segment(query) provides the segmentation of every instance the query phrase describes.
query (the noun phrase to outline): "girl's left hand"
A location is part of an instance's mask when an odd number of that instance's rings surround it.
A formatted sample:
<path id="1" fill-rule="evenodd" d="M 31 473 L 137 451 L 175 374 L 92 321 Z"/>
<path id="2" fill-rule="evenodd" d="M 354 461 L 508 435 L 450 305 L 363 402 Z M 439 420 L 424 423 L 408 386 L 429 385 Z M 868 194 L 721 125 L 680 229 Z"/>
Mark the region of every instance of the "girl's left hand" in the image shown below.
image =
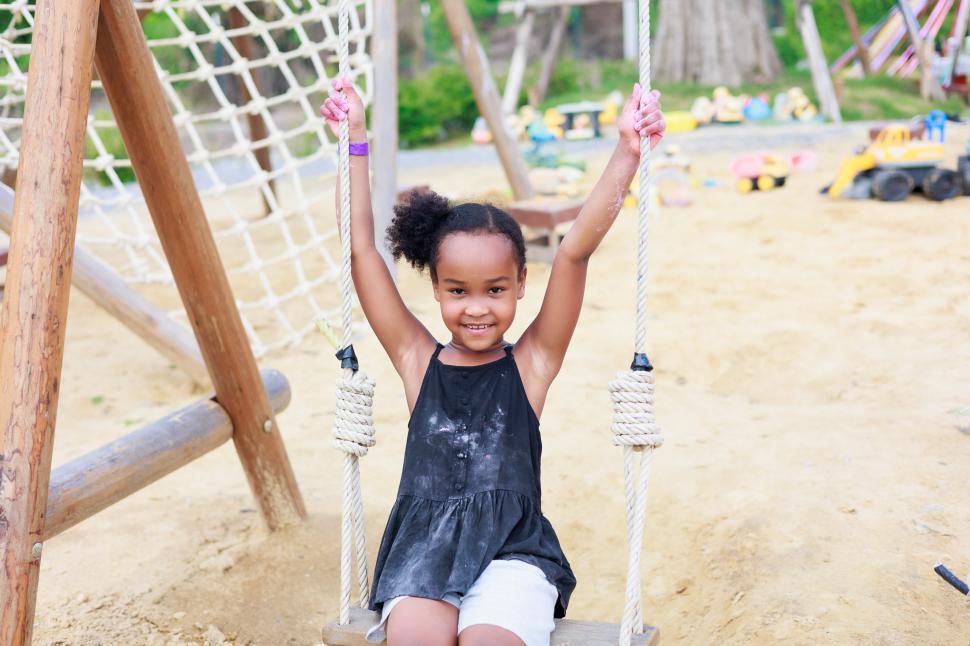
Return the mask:
<path id="1" fill-rule="evenodd" d="M 635 84 L 629 99 L 626 104 L 618 121 L 621 142 L 629 148 L 635 155 L 640 155 L 640 142 L 641 136 L 649 136 L 651 151 L 660 142 L 665 132 L 665 123 L 660 104 L 660 92 L 653 89 L 645 98 L 641 107 L 642 88 L 639 84 Z"/>

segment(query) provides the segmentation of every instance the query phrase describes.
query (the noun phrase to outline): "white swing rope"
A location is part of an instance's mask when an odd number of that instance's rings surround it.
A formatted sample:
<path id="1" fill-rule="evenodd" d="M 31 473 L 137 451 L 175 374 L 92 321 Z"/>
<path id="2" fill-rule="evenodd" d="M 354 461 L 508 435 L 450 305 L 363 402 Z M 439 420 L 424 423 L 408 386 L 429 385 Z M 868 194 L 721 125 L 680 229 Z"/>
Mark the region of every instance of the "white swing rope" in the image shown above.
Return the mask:
<path id="1" fill-rule="evenodd" d="M 372 409 L 375 381 L 357 369 L 357 361 L 352 348 L 352 322 L 353 294 L 351 264 L 349 129 L 348 119 L 343 119 L 339 125 L 338 152 L 338 168 L 340 183 L 340 225 L 342 260 L 340 280 L 342 307 L 343 340 L 339 354 L 344 374 L 338 379 L 333 434 L 335 447 L 344 452 L 344 465 L 341 546 L 341 598 L 339 624 L 347 624 L 350 620 L 352 561 L 356 554 L 356 560 L 360 607 L 366 607 L 369 595 L 363 508 L 360 479 L 359 460 L 376 443 Z M 348 70 L 348 42 L 349 0 L 340 0 L 338 24 L 339 41 L 338 48 L 339 77 L 344 77 Z"/>
<path id="2" fill-rule="evenodd" d="M 650 136 L 642 136 L 640 143 L 640 173 L 638 203 L 639 212 L 637 265 L 635 358 L 630 370 L 620 372 L 609 387 L 614 405 L 613 444 L 623 447 L 628 539 L 629 546 L 626 597 L 619 637 L 620 646 L 629 646 L 633 634 L 643 634 L 640 568 L 651 460 L 653 449 L 662 446 L 663 438 L 653 416 L 654 378 L 646 353 L 646 294 L 648 223 L 650 198 L 649 165 Z M 642 90 L 641 107 L 650 93 L 650 23 L 649 2 L 640 0 L 639 73 Z M 640 453 L 638 473 L 635 453 Z"/>

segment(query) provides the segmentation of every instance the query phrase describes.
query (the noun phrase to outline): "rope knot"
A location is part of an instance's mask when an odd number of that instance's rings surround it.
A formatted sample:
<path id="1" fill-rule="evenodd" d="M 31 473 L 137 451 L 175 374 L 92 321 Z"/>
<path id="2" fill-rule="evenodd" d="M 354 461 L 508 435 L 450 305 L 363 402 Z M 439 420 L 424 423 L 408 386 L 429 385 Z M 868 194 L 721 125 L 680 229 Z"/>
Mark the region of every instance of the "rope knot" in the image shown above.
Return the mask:
<path id="1" fill-rule="evenodd" d="M 611 428 L 614 434 L 613 444 L 617 446 L 646 447 L 657 448 L 663 444 L 663 439 L 653 413 L 654 393 L 654 380 L 652 372 L 627 370 L 619 372 L 614 380 L 608 384 L 614 406 L 614 420 Z"/>
<path id="2" fill-rule="evenodd" d="M 359 370 L 348 377 L 342 377 L 337 380 L 337 391 L 333 431 L 333 443 L 335 448 L 360 458 L 367 454 L 369 448 L 376 444 L 372 407 L 375 388 L 375 381 Z"/>

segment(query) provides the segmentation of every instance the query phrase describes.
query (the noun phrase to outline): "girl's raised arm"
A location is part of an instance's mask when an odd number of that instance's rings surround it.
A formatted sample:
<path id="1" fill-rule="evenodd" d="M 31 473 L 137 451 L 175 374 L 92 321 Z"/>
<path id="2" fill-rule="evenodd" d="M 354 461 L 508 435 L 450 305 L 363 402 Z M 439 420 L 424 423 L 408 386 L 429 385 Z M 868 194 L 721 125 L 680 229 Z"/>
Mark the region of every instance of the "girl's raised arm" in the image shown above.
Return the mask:
<path id="1" fill-rule="evenodd" d="M 649 93 L 641 108 L 641 88 L 636 84 L 618 122 L 620 140 L 603 173 L 584 204 L 576 221 L 564 238 L 554 259 L 546 292 L 538 315 L 520 339 L 517 350 L 530 365 L 536 389 L 547 388 L 560 369 L 568 345 L 579 317 L 585 289 L 588 261 L 615 220 L 639 165 L 640 136 L 649 136 L 652 149 L 663 137 L 665 126 L 659 102 L 659 92 Z"/>
<path id="2" fill-rule="evenodd" d="M 351 213 L 351 251 L 353 280 L 361 307 L 368 321 L 407 386 L 411 374 L 423 371 L 423 363 L 434 350 L 434 340 L 428 331 L 406 307 L 387 267 L 375 244 L 374 223 L 369 184 L 368 155 L 350 154 Z M 349 120 L 350 142 L 366 142 L 366 127 L 363 103 L 350 82 L 345 77 L 334 80 L 332 93 L 320 109 L 334 133 L 338 132 L 340 120 Z M 338 231 L 339 225 L 339 177 L 337 193 Z M 343 89 L 345 98 L 336 92 Z"/>

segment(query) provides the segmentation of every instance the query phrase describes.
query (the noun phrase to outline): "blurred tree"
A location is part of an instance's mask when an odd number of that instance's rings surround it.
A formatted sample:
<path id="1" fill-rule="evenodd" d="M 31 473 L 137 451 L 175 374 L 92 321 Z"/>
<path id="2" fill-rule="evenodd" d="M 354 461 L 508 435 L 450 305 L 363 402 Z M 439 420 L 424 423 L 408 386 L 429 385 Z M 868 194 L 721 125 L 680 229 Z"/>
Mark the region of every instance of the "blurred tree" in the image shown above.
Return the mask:
<path id="1" fill-rule="evenodd" d="M 426 46 L 424 28 L 424 18 L 421 5 L 421 0 L 399 0 L 398 10 L 399 71 L 405 78 L 410 78 L 426 69 Z"/>
<path id="2" fill-rule="evenodd" d="M 769 33 L 764 0 L 660 0 L 657 35 L 653 50 L 654 60 L 653 74 L 656 79 L 679 82 L 693 82 L 710 85 L 737 85 L 743 82 L 764 82 L 772 80 L 781 73 L 781 64 Z"/>

